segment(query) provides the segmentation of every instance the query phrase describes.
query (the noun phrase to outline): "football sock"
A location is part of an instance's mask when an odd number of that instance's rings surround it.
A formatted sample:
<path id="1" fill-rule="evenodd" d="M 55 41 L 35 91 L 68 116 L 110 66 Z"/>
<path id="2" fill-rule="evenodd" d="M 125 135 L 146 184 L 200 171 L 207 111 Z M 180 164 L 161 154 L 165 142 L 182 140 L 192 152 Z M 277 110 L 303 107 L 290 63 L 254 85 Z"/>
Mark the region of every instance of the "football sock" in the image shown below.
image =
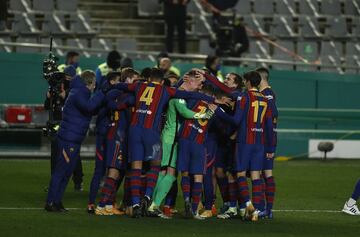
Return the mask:
<path id="1" fill-rule="evenodd" d="M 260 209 L 260 205 L 261 199 L 263 193 L 262 192 L 262 183 L 260 179 L 256 179 L 258 180 L 252 180 L 252 202 L 255 208 L 259 210 Z"/>
<path id="2" fill-rule="evenodd" d="M 106 177 L 103 187 L 101 190 L 101 197 L 99 202 L 99 206 L 102 207 L 103 207 L 106 205 L 110 205 L 112 204 L 112 200 L 111 198 L 114 192 L 115 192 L 116 186 L 117 181 L 115 179 L 108 177 Z"/>
<path id="3" fill-rule="evenodd" d="M 204 178 L 204 202 L 205 210 L 211 210 L 214 199 L 214 188 L 211 169 L 207 169 L 211 171 L 207 173 Z"/>
<path id="4" fill-rule="evenodd" d="M 173 184 L 176 179 L 174 176 L 170 175 L 165 175 L 165 176 L 157 189 L 157 192 L 154 198 L 154 201 L 157 206 L 160 206 L 161 203 L 169 192 Z"/>
<path id="5" fill-rule="evenodd" d="M 161 171 L 158 176 L 158 177 L 153 193 L 153 197 L 152 197 L 154 201 L 159 185 L 160 187 L 160 183 L 163 181 L 161 180 L 165 177 L 165 173 L 164 175 Z"/>
<path id="6" fill-rule="evenodd" d="M 264 178 L 263 176 L 260 177 L 261 185 L 261 194 L 262 192 L 260 199 L 260 205 L 259 209 L 260 211 L 264 211 L 265 209 L 265 204 L 266 194 L 265 196 L 266 187 L 265 183 Z"/>
<path id="7" fill-rule="evenodd" d="M 195 213 L 197 212 L 198 207 L 201 197 L 203 184 L 199 182 L 194 182 L 193 185 L 191 194 L 192 198 L 192 212 Z"/>
<path id="8" fill-rule="evenodd" d="M 356 201 L 359 199 L 360 193 L 360 179 L 358 180 L 352 195 L 351 197 Z"/>
<path id="9" fill-rule="evenodd" d="M 141 169 L 132 169 L 130 173 L 130 186 L 132 205 L 139 205 L 140 203 L 140 198 L 141 180 Z"/>
<path id="10" fill-rule="evenodd" d="M 266 197 L 266 208 L 267 210 L 271 210 L 273 207 L 275 192 L 276 191 L 275 186 L 275 181 L 273 176 L 266 178 L 265 181 L 266 189 L 265 193 Z"/>
<path id="11" fill-rule="evenodd" d="M 177 181 L 174 181 L 172 186 L 170 190 L 165 199 L 165 206 L 167 206 L 174 207 L 176 203 L 176 200 L 178 192 L 178 185 Z"/>
<path id="12" fill-rule="evenodd" d="M 146 177 L 146 187 L 145 196 L 152 198 L 153 193 L 155 186 L 157 182 L 157 180 L 160 170 L 160 165 L 151 165 L 150 170 L 147 172 Z"/>
<path id="13" fill-rule="evenodd" d="M 219 187 L 222 198 L 224 203 L 229 202 L 229 190 L 228 192 L 229 187 L 227 186 L 229 186 L 227 177 L 222 177 L 224 178 L 217 178 L 217 182 Z"/>
<path id="14" fill-rule="evenodd" d="M 228 192 L 230 207 L 236 207 L 237 199 L 238 194 L 237 191 L 238 190 L 236 182 L 229 182 L 228 185 Z"/>
<path id="15" fill-rule="evenodd" d="M 131 206 L 131 196 L 130 183 L 130 179 L 127 175 L 124 180 L 124 188 L 123 203 L 127 206 Z"/>
<path id="16" fill-rule="evenodd" d="M 190 199 L 190 177 L 188 176 L 182 176 L 181 183 L 181 187 L 183 192 L 183 196 L 185 201 L 189 201 Z"/>
<path id="17" fill-rule="evenodd" d="M 243 176 L 242 177 L 238 177 L 237 180 L 238 190 L 239 200 L 240 204 L 244 204 L 250 200 L 249 190 L 247 180 L 247 178 Z"/>

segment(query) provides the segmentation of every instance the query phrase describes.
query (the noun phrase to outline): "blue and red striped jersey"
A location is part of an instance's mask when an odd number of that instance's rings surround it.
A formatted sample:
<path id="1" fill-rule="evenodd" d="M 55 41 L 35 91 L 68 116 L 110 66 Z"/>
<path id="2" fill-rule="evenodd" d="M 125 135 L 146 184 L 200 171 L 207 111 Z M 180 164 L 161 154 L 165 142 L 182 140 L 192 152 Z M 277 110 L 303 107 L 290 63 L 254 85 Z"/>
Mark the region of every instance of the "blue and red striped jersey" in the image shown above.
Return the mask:
<path id="1" fill-rule="evenodd" d="M 268 105 L 268 101 L 263 94 L 262 94 L 256 89 L 251 89 L 238 96 L 235 109 L 235 112 L 233 116 L 228 115 L 221 109 L 216 109 L 216 115 L 230 122 L 234 123 L 237 127 L 237 142 L 244 144 L 265 144 L 265 134 L 270 137 L 269 131 L 273 131 L 272 120 L 272 112 Z"/>
<path id="2" fill-rule="evenodd" d="M 107 99 L 108 103 L 107 106 L 110 111 L 109 117 L 110 123 L 109 127 L 110 127 L 106 138 L 110 140 L 114 138 L 116 132 L 118 131 L 122 133 L 127 133 L 131 115 L 129 112 L 129 107 L 132 107 L 134 104 L 134 97 L 132 94 L 126 93 L 116 90 L 111 90 L 107 95 Z"/>
<path id="3" fill-rule="evenodd" d="M 276 96 L 274 92 L 271 88 L 272 87 L 265 87 L 261 92 L 268 100 L 268 104 L 272 111 L 272 119 L 274 132 L 273 130 L 273 137 L 272 142 L 271 144 L 267 143 L 265 144 L 268 146 L 276 147 L 277 143 L 277 132 L 276 132 L 278 116 L 278 112 L 276 104 Z"/>
<path id="4" fill-rule="evenodd" d="M 168 87 L 156 82 L 135 82 L 137 83 L 130 84 L 120 83 L 116 85 L 116 89 L 123 90 L 134 92 L 135 96 L 135 106 L 130 125 L 133 126 L 140 126 L 144 128 L 154 129 L 160 132 L 161 128 L 162 114 L 166 107 L 169 100 L 174 97 L 177 98 L 192 99 L 209 101 L 210 102 L 214 102 L 214 98 L 201 93 L 193 92 L 182 91 L 172 87 Z"/>
<path id="5" fill-rule="evenodd" d="M 209 121 L 207 120 L 199 119 L 197 120 L 191 119 L 187 120 L 185 120 L 182 124 L 179 130 L 179 134 L 180 138 L 187 139 L 193 141 L 194 141 L 199 144 L 203 144 L 207 136 L 209 125 Z M 206 112 L 207 108 L 208 108 L 206 103 L 202 101 L 190 100 L 188 100 L 187 103 L 188 107 L 193 111 L 202 113 Z"/>

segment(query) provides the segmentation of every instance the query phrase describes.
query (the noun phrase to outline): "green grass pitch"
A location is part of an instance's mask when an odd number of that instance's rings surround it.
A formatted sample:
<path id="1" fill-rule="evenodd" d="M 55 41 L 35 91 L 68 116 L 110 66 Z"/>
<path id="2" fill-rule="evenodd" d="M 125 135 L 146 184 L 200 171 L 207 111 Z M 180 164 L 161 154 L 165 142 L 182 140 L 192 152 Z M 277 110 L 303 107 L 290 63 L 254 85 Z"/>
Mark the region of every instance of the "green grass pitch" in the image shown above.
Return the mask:
<path id="1" fill-rule="evenodd" d="M 345 201 L 351 193 L 356 180 L 360 177 L 360 161 L 321 161 L 305 160 L 281 162 L 276 162 L 275 174 L 277 183 L 277 191 L 275 207 L 274 220 L 262 220 L 257 223 L 242 222 L 238 219 L 228 220 L 219 220 L 215 218 L 203 221 L 184 219 L 180 216 L 170 220 L 166 220 L 150 218 L 134 219 L 123 216 L 113 216 L 109 217 L 89 215 L 85 212 L 87 201 L 87 194 L 94 164 L 89 161 L 84 162 L 85 180 L 85 191 L 81 193 L 75 193 L 71 182 L 65 195 L 64 203 L 65 207 L 82 208 L 65 214 L 47 213 L 41 209 L 43 207 L 46 194 L 43 190 L 49 182 L 49 161 L 41 160 L 0 160 L 0 185 L 1 189 L 0 202 L 0 236 L 36 236 L 63 237 L 72 236 L 77 237 L 140 236 L 184 236 L 188 237 L 203 236 L 277 236 L 327 236 L 359 236 L 360 218 L 346 215 L 336 211 L 340 211 Z M 183 209 L 180 195 L 177 203 L 179 210 Z"/>

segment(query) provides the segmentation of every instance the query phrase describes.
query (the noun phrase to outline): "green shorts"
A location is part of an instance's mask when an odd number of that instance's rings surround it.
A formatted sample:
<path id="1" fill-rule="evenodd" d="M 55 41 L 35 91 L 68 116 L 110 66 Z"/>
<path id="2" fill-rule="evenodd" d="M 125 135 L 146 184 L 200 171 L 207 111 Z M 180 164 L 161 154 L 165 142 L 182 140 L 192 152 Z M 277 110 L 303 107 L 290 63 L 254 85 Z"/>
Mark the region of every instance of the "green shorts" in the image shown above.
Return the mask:
<path id="1" fill-rule="evenodd" d="M 161 167 L 165 167 L 169 166 L 173 168 L 176 168 L 177 158 L 177 152 L 178 146 L 177 142 L 171 144 L 169 143 L 162 143 L 162 156 Z"/>

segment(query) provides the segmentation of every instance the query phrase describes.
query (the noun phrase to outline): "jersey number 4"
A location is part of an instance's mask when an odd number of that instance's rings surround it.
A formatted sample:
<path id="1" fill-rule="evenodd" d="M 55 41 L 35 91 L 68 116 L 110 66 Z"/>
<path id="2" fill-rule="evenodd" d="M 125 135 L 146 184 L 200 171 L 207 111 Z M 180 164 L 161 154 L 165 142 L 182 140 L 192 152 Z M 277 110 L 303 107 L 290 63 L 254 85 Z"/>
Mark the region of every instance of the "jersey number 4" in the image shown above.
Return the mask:
<path id="1" fill-rule="evenodd" d="M 262 123 L 263 119 L 267 109 L 267 103 L 264 101 L 258 101 L 258 100 L 253 102 L 252 101 L 251 106 L 254 107 L 254 111 L 253 122 L 256 123 L 258 122 L 258 119 L 259 107 L 263 107 L 261 114 L 261 115 L 260 123 Z"/>
<path id="2" fill-rule="evenodd" d="M 146 102 L 144 103 L 149 106 L 152 103 L 153 99 L 153 95 L 155 88 L 153 87 L 146 87 L 140 98 L 141 103 L 142 102 Z"/>

